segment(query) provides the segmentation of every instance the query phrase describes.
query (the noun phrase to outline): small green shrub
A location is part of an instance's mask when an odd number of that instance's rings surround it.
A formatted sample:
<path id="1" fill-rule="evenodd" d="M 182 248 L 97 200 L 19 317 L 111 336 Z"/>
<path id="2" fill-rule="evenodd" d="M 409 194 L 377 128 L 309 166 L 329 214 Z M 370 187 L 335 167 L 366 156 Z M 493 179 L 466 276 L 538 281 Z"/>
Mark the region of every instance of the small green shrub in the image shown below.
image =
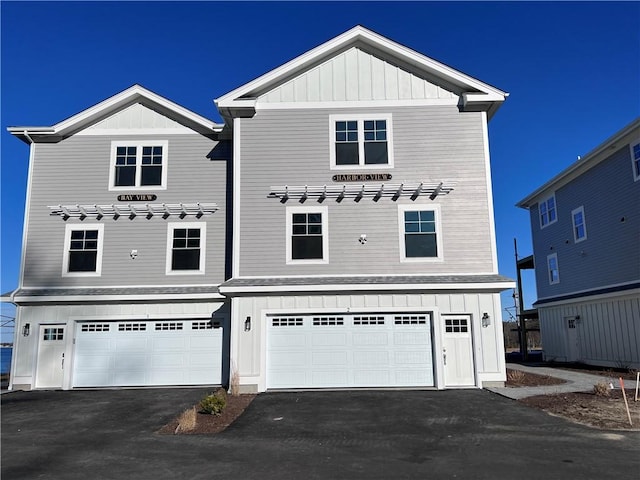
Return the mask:
<path id="1" fill-rule="evenodd" d="M 213 393 L 203 398 L 200 402 L 200 407 L 203 413 L 215 415 L 220 415 L 226 406 L 226 399 L 223 397 Z"/>

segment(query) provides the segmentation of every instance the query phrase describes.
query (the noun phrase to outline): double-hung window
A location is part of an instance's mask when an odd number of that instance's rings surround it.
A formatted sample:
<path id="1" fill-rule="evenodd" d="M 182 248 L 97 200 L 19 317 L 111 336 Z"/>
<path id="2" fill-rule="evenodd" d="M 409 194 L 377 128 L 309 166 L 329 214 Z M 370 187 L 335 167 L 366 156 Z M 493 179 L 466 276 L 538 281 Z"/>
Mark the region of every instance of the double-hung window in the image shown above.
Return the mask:
<path id="1" fill-rule="evenodd" d="M 549 284 L 556 284 L 560 282 L 559 277 L 559 270 L 557 254 L 555 253 L 547 256 L 548 278 Z"/>
<path id="2" fill-rule="evenodd" d="M 166 273 L 169 274 L 201 274 L 205 273 L 206 224 L 199 222 L 183 223 L 170 223 L 168 227 Z"/>
<path id="3" fill-rule="evenodd" d="M 634 181 L 640 181 L 640 139 L 638 139 L 634 142 L 631 142 L 630 149 L 632 164 L 634 179 Z"/>
<path id="4" fill-rule="evenodd" d="M 442 237 L 440 225 L 440 211 L 438 206 L 429 206 L 399 205 L 399 214 L 400 248 L 401 262 L 414 262 L 437 261 L 442 260 Z"/>
<path id="5" fill-rule="evenodd" d="M 67 224 L 65 234 L 62 276 L 100 276 L 101 272 L 104 224 L 84 225 Z"/>
<path id="6" fill-rule="evenodd" d="M 557 217 L 555 195 L 552 195 L 539 203 L 540 226 L 543 228 L 557 221 Z"/>
<path id="7" fill-rule="evenodd" d="M 369 115 L 330 115 L 330 125 L 331 145 L 330 158 L 331 168 L 337 169 L 360 168 L 384 168 L 393 167 L 392 118 L 391 114 L 373 114 Z"/>
<path id="8" fill-rule="evenodd" d="M 167 158 L 168 141 L 112 141 L 110 184 L 110 189 L 114 190 L 137 189 L 166 189 Z"/>
<path id="9" fill-rule="evenodd" d="M 587 238 L 586 225 L 584 212 L 584 208 L 582 206 L 572 211 L 572 222 L 573 226 L 574 240 L 576 243 L 584 240 Z"/>
<path id="10" fill-rule="evenodd" d="M 328 263 L 328 248 L 327 207 L 308 207 L 287 207 L 286 212 L 287 217 L 286 226 L 287 263 L 291 264 L 300 263 Z"/>

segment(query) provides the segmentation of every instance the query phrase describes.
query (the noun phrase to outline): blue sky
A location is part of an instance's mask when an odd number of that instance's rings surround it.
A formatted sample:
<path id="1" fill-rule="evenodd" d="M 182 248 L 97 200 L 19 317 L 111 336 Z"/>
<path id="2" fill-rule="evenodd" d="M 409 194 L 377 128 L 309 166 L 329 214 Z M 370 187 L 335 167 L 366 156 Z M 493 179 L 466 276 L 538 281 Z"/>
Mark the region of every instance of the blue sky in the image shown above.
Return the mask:
<path id="1" fill-rule="evenodd" d="M 514 207 L 515 203 L 640 115 L 640 2 L 226 2 L 1 2 L 1 292 L 13 290 L 18 283 L 29 147 L 5 132 L 7 126 L 48 126 L 58 122 L 136 83 L 210 119 L 219 120 L 212 100 L 359 24 L 511 94 L 489 125 L 496 226 L 500 273 L 515 279 L 513 239 L 517 238 L 521 257 L 532 253 L 527 211 Z M 532 276 L 525 276 L 525 303 L 529 305 L 536 299 Z M 503 294 L 503 307 L 513 306 L 511 291 Z M 12 316 L 11 307 L 3 305 L 2 314 Z"/>

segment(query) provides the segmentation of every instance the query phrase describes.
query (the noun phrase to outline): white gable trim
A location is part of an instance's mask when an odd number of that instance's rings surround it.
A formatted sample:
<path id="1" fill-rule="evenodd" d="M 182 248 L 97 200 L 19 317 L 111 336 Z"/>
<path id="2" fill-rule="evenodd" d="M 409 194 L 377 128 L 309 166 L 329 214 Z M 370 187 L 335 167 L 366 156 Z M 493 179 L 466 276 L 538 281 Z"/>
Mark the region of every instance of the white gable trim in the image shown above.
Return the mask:
<path id="1" fill-rule="evenodd" d="M 433 75 L 457 86 L 471 94 L 465 99 L 465 104 L 471 104 L 477 102 L 501 103 L 509 94 L 476 79 L 388 39 L 361 26 L 356 26 L 346 32 L 299 56 L 291 61 L 216 99 L 215 103 L 223 115 L 231 113 L 231 109 L 248 109 L 255 108 L 256 100 L 255 96 L 258 92 L 262 93 L 270 87 L 274 88 L 291 79 L 296 73 L 300 74 L 323 60 L 336 54 L 350 45 L 358 41 L 374 48 L 386 54 L 402 60 L 406 63 L 427 74 Z"/>

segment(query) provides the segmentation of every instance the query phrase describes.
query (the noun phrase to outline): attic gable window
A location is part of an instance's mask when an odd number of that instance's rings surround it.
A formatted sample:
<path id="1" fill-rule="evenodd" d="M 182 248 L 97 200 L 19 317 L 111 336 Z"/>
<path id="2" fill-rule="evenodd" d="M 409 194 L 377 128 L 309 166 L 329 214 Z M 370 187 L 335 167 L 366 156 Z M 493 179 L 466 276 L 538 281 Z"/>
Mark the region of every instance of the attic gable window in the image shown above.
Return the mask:
<path id="1" fill-rule="evenodd" d="M 152 189 L 166 189 L 166 167 L 168 146 L 166 141 L 122 142 L 113 141 L 112 145 L 110 183 L 110 190 Z"/>
<path id="2" fill-rule="evenodd" d="M 393 167 L 393 153 L 391 133 L 391 114 L 373 114 L 371 115 L 330 115 L 331 147 L 330 157 L 332 169 L 365 168 L 386 168 Z"/>

